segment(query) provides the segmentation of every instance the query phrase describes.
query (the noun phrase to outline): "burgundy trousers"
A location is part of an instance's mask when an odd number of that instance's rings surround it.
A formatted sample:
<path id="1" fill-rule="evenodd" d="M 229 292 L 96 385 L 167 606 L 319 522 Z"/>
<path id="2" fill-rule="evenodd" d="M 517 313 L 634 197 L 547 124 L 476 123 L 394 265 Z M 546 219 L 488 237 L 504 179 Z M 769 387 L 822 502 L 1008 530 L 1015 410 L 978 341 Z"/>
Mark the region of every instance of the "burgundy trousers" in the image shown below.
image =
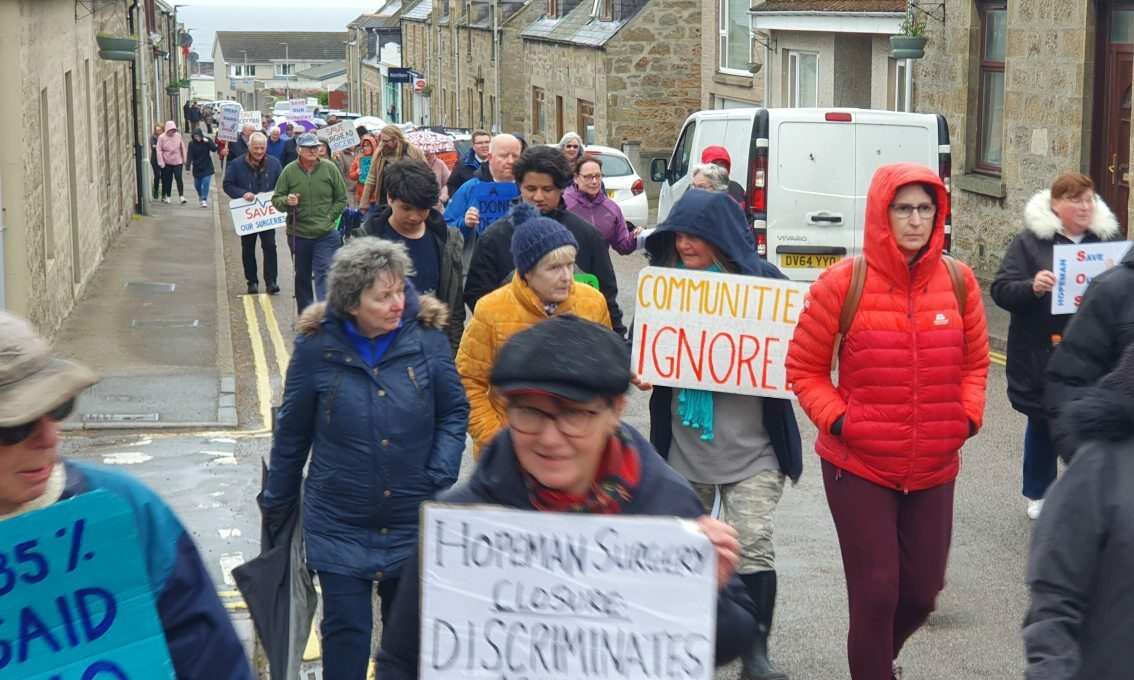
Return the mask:
<path id="1" fill-rule="evenodd" d="M 934 608 L 937 595 L 943 589 L 952 529 L 954 482 L 907 494 L 884 487 L 842 470 L 825 460 L 822 464 L 825 491 L 840 543 L 849 600 L 848 659 L 852 680 L 890 680 L 892 660 L 896 659 L 905 642 L 924 622 Z"/>

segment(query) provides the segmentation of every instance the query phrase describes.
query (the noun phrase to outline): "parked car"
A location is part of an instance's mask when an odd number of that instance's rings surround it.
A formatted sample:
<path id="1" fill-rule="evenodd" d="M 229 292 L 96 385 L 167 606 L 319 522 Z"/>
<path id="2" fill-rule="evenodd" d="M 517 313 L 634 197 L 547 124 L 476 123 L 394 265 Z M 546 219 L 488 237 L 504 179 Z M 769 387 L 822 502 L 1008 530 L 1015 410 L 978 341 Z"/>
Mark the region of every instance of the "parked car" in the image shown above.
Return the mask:
<path id="1" fill-rule="evenodd" d="M 877 167 L 896 162 L 917 162 L 937 172 L 949 190 L 951 186 L 951 156 L 948 124 L 942 115 L 859 109 L 749 108 L 697 111 L 686 120 L 670 157 L 652 159 L 651 178 L 660 184 L 657 220 L 661 223 L 691 183 L 691 173 L 706 146 L 725 146 L 731 158 L 730 177 L 745 189 L 746 202 L 752 213 L 757 252 L 780 267 L 790 279 L 813 282 L 825 268 L 841 259 L 861 253 L 867 189 Z M 946 216 L 946 250 L 951 243 L 951 216 Z"/>
<path id="2" fill-rule="evenodd" d="M 638 226 L 644 227 L 648 226 L 649 204 L 643 181 L 634 168 L 626 155 L 618 149 L 603 146 L 589 145 L 584 148 L 587 155 L 598 157 L 602 161 L 603 182 L 607 195 L 618 204 L 631 230 Z"/>

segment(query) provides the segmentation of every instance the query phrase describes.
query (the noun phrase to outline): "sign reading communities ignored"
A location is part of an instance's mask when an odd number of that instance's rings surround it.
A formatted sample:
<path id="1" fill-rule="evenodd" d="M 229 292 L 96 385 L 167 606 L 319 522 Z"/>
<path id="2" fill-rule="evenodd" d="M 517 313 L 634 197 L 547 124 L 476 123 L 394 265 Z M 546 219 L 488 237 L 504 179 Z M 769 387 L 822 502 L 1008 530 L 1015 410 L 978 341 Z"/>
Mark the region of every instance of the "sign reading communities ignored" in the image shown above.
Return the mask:
<path id="1" fill-rule="evenodd" d="M 693 522 L 675 518 L 527 512 L 488 506 L 450 506 L 428 503 L 423 506 L 421 639 L 419 673 L 424 680 L 497 680 L 501 678 L 666 680 L 713 679 L 716 617 L 716 551 Z"/>

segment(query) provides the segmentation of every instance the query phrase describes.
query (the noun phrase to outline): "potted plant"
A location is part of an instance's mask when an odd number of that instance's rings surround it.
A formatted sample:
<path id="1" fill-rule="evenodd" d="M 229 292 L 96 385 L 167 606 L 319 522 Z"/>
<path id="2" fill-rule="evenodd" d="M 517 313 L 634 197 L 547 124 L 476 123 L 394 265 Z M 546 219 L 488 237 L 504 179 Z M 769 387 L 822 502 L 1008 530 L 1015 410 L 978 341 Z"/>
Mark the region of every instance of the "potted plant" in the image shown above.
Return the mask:
<path id="1" fill-rule="evenodd" d="M 174 84 L 167 85 L 165 89 L 166 94 L 172 96 L 176 96 L 180 94 L 180 86 L 176 83 L 172 83 Z"/>
<path id="2" fill-rule="evenodd" d="M 430 97 L 432 93 L 433 89 L 431 84 L 427 84 L 422 87 L 420 94 L 424 97 Z"/>
<path id="3" fill-rule="evenodd" d="M 900 25 L 900 33 L 890 37 L 891 47 L 891 56 L 897 59 L 919 59 L 924 57 L 924 49 L 927 42 L 927 27 L 925 19 L 917 14 L 918 10 L 910 3 L 907 8 L 905 17 Z"/>
<path id="4" fill-rule="evenodd" d="M 104 33 L 96 34 L 96 39 L 99 49 L 99 57 L 105 60 L 128 61 L 133 61 L 136 55 L 136 51 L 139 40 L 137 36 L 116 36 Z"/>

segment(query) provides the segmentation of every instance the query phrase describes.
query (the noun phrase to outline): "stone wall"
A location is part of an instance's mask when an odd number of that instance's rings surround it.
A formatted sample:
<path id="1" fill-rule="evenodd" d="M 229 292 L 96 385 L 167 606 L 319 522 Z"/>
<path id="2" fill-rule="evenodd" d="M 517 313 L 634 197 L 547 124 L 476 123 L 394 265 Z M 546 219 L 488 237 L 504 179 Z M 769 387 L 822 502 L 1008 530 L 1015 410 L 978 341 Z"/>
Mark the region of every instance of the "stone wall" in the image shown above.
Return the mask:
<path id="1" fill-rule="evenodd" d="M 527 87 L 523 89 L 522 99 L 527 103 L 523 131 L 529 143 L 558 143 L 561 133 L 575 131 L 582 134 L 578 113 L 580 100 L 594 104 L 595 142 L 600 145 L 618 146 L 620 139 L 614 138 L 612 107 L 620 105 L 617 101 L 607 102 L 608 72 L 612 74 L 618 71 L 606 69 L 603 51 L 596 48 L 526 39 L 524 43 L 524 63 L 528 76 Z M 542 88 L 544 92 L 544 125 L 541 130 L 534 119 L 533 98 L 534 88 Z M 557 128 L 557 98 L 561 98 L 563 106 L 563 131 Z M 618 83 L 616 76 L 610 75 L 609 83 Z M 622 83 L 615 86 L 625 89 L 626 85 Z"/>
<path id="2" fill-rule="evenodd" d="M 356 111 L 366 116 L 376 116 L 384 120 L 387 118 L 384 102 L 384 91 L 380 69 L 371 61 L 364 61 L 361 70 L 361 101 Z"/>
<path id="3" fill-rule="evenodd" d="M 719 53 L 719 28 L 720 0 L 700 0 L 701 14 L 701 51 L 704 57 L 701 61 L 701 109 L 715 108 L 716 96 L 749 103 L 754 107 L 762 104 L 764 96 L 764 79 L 762 70 L 754 76 L 722 73 L 718 69 L 720 60 Z M 757 42 L 753 47 L 753 62 L 764 63 L 764 47 Z"/>

